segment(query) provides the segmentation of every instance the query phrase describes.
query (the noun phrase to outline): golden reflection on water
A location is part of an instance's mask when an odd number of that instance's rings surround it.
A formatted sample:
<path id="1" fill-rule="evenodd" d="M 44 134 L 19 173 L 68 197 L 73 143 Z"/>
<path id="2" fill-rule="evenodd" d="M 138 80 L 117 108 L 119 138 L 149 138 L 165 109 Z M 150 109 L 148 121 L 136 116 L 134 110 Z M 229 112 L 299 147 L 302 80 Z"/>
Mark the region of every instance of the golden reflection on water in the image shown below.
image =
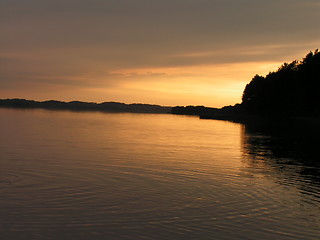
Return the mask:
<path id="1" fill-rule="evenodd" d="M 268 145 L 268 136 L 250 131 L 240 124 L 222 121 L 200 120 L 196 117 L 170 115 L 53 111 L 38 110 L 30 111 L 0 109 L 1 136 L 0 181 L 0 224 L 0 232 L 5 239 L 157 239 L 304 239 L 310 240 L 319 235 L 319 210 L 315 205 L 319 199 L 319 190 L 314 184 L 304 181 L 304 188 L 298 187 L 303 178 L 297 173 L 294 178 L 287 174 L 279 174 L 277 162 Z M 303 199 L 301 195 L 302 188 L 305 193 Z M 301 199 L 306 200 L 301 205 Z"/>

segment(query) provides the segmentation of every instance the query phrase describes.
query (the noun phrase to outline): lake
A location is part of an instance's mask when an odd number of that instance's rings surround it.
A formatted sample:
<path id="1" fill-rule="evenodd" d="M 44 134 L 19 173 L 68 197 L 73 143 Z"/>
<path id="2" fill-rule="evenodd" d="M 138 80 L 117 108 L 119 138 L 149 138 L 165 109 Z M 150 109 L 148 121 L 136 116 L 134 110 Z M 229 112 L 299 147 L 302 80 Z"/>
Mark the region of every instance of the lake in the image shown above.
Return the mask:
<path id="1" fill-rule="evenodd" d="M 310 137 L 296 135 L 294 129 L 289 129 L 284 135 L 259 128 L 225 121 L 201 120 L 196 117 L 165 114 L 143 114 L 6 109 L 0 109 L 0 234 L 2 239 L 11 240 L 118 239 L 168 239 L 172 240 L 201 239 L 238 239 L 317 240 L 320 235 L 320 171 L 316 145 Z"/>

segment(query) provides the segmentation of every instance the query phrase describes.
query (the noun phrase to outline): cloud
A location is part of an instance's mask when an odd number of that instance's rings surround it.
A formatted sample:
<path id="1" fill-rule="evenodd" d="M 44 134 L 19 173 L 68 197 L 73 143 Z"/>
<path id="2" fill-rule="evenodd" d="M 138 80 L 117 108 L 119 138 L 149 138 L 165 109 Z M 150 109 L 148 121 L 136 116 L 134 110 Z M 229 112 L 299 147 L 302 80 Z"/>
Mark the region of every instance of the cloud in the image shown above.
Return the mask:
<path id="1" fill-rule="evenodd" d="M 254 68 L 250 72 L 259 73 L 260 66 L 302 58 L 309 51 L 320 47 L 320 34 L 318 30 L 318 1 L 310 0 L 272 0 L 268 1 L 256 0 L 231 0 L 227 1 L 217 0 L 165 0 L 161 1 L 139 0 L 104 0 L 49 0 L 45 1 L 35 0 L 24 1 L 16 0 L 0 0 L 2 8 L 0 27 L 0 53 L 1 63 L 0 80 L 1 90 L 10 89 L 14 96 L 14 89 L 36 85 L 46 90 L 53 87 L 59 91 L 63 88 L 71 90 L 76 88 L 79 93 L 78 100 L 86 91 L 101 93 L 116 93 L 120 98 L 122 90 L 125 100 L 129 93 L 143 95 L 143 89 L 150 94 L 150 98 L 160 91 L 172 91 L 173 87 L 181 89 L 196 89 L 195 84 L 199 85 L 204 95 L 209 80 L 210 86 L 214 86 L 222 92 L 218 85 L 235 86 L 244 80 L 244 76 L 251 78 L 246 66 Z M 56 92 L 58 97 L 61 93 Z"/>

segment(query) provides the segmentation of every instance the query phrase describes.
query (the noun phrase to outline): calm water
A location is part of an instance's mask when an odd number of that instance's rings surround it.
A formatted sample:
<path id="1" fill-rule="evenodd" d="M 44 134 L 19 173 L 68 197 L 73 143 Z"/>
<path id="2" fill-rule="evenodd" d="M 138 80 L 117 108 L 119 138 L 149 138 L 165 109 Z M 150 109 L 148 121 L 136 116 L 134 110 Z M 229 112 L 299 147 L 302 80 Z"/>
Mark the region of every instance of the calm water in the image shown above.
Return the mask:
<path id="1" fill-rule="evenodd" d="M 169 239 L 286 239 L 317 240 L 320 235 L 320 198 L 319 165 L 308 152 L 298 140 L 291 137 L 293 146 L 288 145 L 286 140 L 262 131 L 235 123 L 211 120 L 200 120 L 196 117 L 144 114 L 116 114 L 57 111 L 0 109 L 0 239 L 12 240 L 51 239 L 55 240 L 72 239 Z"/>

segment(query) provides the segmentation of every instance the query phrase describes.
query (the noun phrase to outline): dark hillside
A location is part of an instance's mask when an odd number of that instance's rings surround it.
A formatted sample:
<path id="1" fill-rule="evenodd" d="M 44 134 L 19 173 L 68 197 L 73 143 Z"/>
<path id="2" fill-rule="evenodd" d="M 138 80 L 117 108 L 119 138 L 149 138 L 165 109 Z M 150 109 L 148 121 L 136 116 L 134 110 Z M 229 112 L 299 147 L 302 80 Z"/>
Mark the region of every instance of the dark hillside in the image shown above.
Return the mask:
<path id="1" fill-rule="evenodd" d="M 22 99 L 0 99 L 0 107 L 15 108 L 38 108 L 54 110 L 62 110 L 85 111 L 94 111 L 117 112 L 122 112 L 145 113 L 171 113 L 171 107 L 167 107 L 158 105 L 144 104 L 138 104 L 136 103 L 132 104 L 128 104 L 116 102 L 105 102 L 101 103 L 87 102 L 75 101 L 69 102 L 65 102 L 52 100 L 40 102 L 41 101 L 37 101 Z"/>

